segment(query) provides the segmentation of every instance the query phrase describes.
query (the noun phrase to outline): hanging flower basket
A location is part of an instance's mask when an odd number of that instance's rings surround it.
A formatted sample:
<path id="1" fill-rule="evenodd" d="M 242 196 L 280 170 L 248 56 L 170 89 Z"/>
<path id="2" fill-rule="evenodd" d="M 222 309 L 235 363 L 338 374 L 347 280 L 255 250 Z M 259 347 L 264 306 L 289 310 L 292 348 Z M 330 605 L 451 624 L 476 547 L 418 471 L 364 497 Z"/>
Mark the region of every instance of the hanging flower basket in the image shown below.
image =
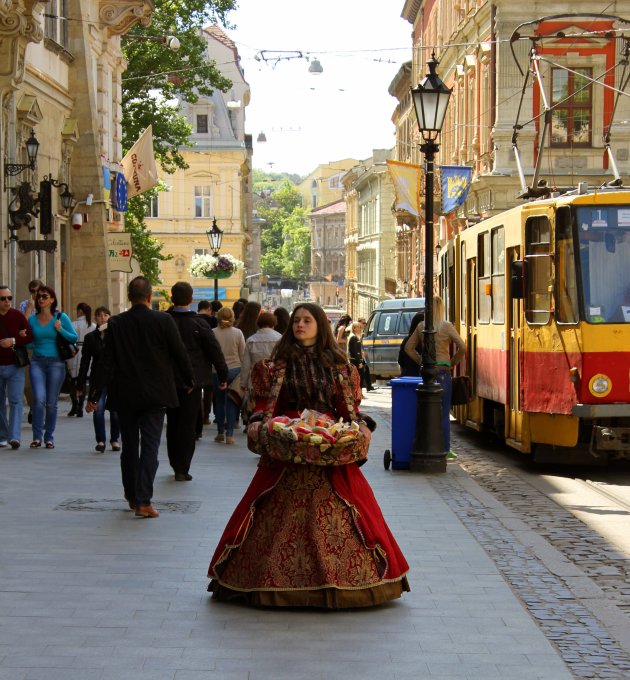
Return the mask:
<path id="1" fill-rule="evenodd" d="M 244 263 L 230 254 L 223 254 L 218 256 L 208 255 L 194 255 L 191 262 L 190 272 L 193 277 L 204 277 L 212 279 L 221 279 L 228 278 L 234 274 L 237 270 L 244 267 Z"/>

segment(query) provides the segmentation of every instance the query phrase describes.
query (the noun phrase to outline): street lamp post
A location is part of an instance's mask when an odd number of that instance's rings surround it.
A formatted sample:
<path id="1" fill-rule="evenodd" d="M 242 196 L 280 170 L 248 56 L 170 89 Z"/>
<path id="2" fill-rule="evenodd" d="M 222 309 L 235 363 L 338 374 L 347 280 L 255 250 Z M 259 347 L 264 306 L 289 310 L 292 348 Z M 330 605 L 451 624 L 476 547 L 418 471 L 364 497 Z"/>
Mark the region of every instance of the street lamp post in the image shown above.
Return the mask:
<path id="1" fill-rule="evenodd" d="M 210 245 L 213 251 L 213 256 L 218 257 L 222 241 L 223 231 L 218 226 L 216 222 L 216 217 L 213 217 L 212 228 L 206 232 Z M 218 293 L 218 278 L 214 277 L 214 300 L 218 301 L 219 298 Z"/>
<path id="2" fill-rule="evenodd" d="M 419 127 L 423 140 L 420 149 L 426 158 L 425 181 L 425 311 L 421 374 L 422 380 L 417 389 L 417 414 L 415 440 L 411 456 L 410 469 L 414 471 L 441 472 L 446 471 L 446 455 L 442 427 L 442 401 L 443 391 L 439 383 L 435 382 L 436 367 L 435 331 L 433 325 L 433 278 L 434 232 L 433 220 L 434 210 L 433 198 L 434 186 L 434 158 L 439 148 L 436 139 L 442 128 L 451 92 L 436 74 L 437 61 L 434 53 L 428 62 L 429 72 L 421 83 L 411 91 Z"/>

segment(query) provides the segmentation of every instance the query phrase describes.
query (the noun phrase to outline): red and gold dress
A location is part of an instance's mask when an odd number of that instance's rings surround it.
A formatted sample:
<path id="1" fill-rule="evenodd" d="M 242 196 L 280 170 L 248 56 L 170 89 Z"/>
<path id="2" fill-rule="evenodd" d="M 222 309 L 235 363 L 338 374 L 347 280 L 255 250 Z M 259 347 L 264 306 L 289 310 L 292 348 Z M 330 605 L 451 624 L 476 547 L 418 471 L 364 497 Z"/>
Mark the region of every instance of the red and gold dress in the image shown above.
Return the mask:
<path id="1" fill-rule="evenodd" d="M 367 481 L 356 463 L 328 466 L 279 461 L 262 454 L 255 476 L 228 523 L 211 561 L 208 575 L 212 580 L 208 588 L 215 598 L 223 600 L 240 599 L 254 605 L 340 608 L 372 606 L 397 598 L 409 588 L 406 577 L 408 565 L 389 529 Z M 255 391 L 274 398 L 273 414 L 297 415 L 303 408 L 311 408 L 338 417 L 351 418 L 348 407 L 357 407 L 361 397 L 358 374 L 352 366 L 323 367 L 313 348 L 305 348 L 299 359 L 291 364 L 258 362 L 252 374 Z M 266 398 L 257 406 L 264 410 Z"/>

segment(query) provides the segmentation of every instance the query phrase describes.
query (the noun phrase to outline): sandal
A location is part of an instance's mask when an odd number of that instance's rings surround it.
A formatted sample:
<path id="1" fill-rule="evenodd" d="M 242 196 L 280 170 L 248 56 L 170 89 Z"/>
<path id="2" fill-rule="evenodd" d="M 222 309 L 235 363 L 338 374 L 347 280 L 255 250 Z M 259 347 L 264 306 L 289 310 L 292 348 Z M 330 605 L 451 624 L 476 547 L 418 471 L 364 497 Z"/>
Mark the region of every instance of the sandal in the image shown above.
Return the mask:
<path id="1" fill-rule="evenodd" d="M 48 449 L 54 449 L 55 447 L 54 443 L 52 442 L 46 442 L 45 444 L 45 448 Z"/>
<path id="2" fill-rule="evenodd" d="M 41 440 L 33 440 L 31 444 L 30 443 L 30 448 L 37 448 L 41 447 Z"/>

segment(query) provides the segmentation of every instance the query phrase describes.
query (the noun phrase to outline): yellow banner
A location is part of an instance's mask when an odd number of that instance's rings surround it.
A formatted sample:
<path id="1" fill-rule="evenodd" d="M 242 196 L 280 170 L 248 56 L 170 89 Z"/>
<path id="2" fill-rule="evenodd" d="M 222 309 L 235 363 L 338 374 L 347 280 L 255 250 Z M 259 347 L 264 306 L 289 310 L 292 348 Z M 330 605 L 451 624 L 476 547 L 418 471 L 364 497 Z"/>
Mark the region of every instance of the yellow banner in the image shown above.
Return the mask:
<path id="1" fill-rule="evenodd" d="M 420 187 L 421 185 L 420 166 L 396 161 L 388 160 L 387 163 L 394 186 L 395 194 L 395 210 L 404 210 L 416 216 L 420 216 Z"/>

